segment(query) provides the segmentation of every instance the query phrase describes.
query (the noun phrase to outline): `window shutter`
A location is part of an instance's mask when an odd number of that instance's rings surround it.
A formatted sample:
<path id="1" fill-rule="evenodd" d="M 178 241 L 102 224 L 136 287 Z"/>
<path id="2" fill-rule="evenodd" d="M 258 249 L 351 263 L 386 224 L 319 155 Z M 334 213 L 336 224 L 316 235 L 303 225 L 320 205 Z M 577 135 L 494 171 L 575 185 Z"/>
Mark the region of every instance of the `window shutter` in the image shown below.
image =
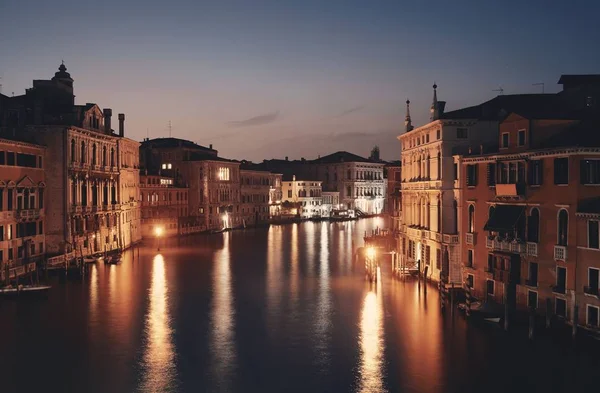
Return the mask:
<path id="1" fill-rule="evenodd" d="M 479 166 L 480 165 L 476 164 L 474 166 L 474 185 L 477 186 L 478 184 L 478 170 Z"/>
<path id="2" fill-rule="evenodd" d="M 539 176 L 539 184 L 542 185 L 543 183 L 543 179 L 544 167 L 543 162 L 544 164 L 544 160 L 541 159 L 537 161 L 537 168 Z"/>
<path id="3" fill-rule="evenodd" d="M 486 172 L 487 180 L 487 185 L 489 186 L 493 185 L 492 182 L 492 165 L 493 164 L 489 163 L 487 165 L 487 174 Z"/>
<path id="4" fill-rule="evenodd" d="M 586 160 L 582 159 L 580 162 L 580 184 L 586 184 L 586 183 L 588 176 L 588 168 L 586 164 Z"/>

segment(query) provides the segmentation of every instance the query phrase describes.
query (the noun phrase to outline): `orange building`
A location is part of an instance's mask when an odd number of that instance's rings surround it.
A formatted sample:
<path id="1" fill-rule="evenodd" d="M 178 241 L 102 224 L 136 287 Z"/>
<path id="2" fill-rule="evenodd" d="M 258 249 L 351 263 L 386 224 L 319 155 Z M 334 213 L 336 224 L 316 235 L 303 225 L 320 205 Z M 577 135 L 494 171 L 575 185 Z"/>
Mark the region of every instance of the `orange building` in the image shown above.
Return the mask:
<path id="1" fill-rule="evenodd" d="M 172 177 L 157 175 L 140 175 L 140 192 L 141 210 L 142 218 L 141 222 L 143 238 L 155 237 L 157 227 L 164 231 L 164 236 L 172 236 L 187 232 L 189 222 L 185 219 L 188 217 L 188 187 L 183 187 L 176 183 Z"/>
<path id="2" fill-rule="evenodd" d="M 589 120 L 590 116 L 566 114 L 555 108 L 536 109 L 524 108 L 509 114 L 499 127 L 498 150 L 493 153 L 455 157 L 461 166 L 459 174 L 463 205 L 460 222 L 464 281 L 478 298 L 507 304 L 521 310 L 534 309 L 542 314 L 549 313 L 569 321 L 577 320 L 579 324 L 588 324 L 581 312 L 576 315 L 576 307 L 588 309 L 589 303 L 592 326 L 598 327 L 598 282 L 596 272 L 599 267 L 597 212 L 581 208 L 587 199 L 600 197 L 600 146 L 599 123 Z"/>
<path id="3" fill-rule="evenodd" d="M 45 161 L 45 147 L 13 140 L 0 139 L 0 282 L 6 282 L 35 270 L 36 262 L 44 258 L 45 251 L 45 173 L 44 169 Z"/>

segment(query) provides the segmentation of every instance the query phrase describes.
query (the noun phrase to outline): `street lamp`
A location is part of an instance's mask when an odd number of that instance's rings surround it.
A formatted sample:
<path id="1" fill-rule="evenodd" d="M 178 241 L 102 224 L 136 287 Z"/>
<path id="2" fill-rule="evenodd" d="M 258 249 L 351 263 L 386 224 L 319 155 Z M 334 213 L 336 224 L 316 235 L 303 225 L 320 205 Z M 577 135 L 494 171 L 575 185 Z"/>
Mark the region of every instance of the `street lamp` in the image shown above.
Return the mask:
<path id="1" fill-rule="evenodd" d="M 374 247 L 368 247 L 367 250 L 367 255 L 369 259 L 373 260 L 376 254 L 376 252 Z"/>
<path id="2" fill-rule="evenodd" d="M 157 226 L 154 231 L 157 239 L 157 251 L 160 251 L 160 237 L 161 237 L 163 233 L 163 229 L 161 226 Z"/>

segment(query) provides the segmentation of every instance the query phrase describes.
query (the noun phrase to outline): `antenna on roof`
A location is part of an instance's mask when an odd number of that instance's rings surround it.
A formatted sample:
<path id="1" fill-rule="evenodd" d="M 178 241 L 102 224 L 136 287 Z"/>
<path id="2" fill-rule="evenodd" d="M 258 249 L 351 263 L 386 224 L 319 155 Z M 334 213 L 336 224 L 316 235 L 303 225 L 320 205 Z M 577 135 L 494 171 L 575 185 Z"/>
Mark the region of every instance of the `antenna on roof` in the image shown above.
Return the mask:
<path id="1" fill-rule="evenodd" d="M 168 127 L 169 133 L 169 137 L 171 137 L 172 131 L 171 119 L 170 121 L 169 119 Z"/>
<path id="2" fill-rule="evenodd" d="M 497 92 L 501 93 L 498 95 L 503 95 L 504 89 L 501 87 L 500 87 L 497 89 L 491 90 Z"/>
<path id="3" fill-rule="evenodd" d="M 544 94 L 544 84 L 543 82 L 541 83 L 533 83 L 532 86 L 541 86 L 542 88 L 542 94 Z"/>

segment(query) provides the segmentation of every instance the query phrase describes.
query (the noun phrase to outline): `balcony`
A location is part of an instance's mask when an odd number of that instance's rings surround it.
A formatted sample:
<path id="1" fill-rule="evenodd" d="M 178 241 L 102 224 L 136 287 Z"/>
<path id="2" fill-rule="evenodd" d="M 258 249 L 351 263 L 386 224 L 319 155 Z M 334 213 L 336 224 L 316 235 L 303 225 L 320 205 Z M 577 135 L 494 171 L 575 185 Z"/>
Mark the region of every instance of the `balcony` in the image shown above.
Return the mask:
<path id="1" fill-rule="evenodd" d="M 514 242 L 510 242 L 510 251 L 514 253 L 520 253 L 518 254 L 525 253 L 525 245 L 524 243 Z"/>
<path id="2" fill-rule="evenodd" d="M 566 246 L 559 245 L 555 245 L 554 248 L 554 260 L 557 260 L 566 261 L 567 257 L 567 250 Z"/>
<path id="3" fill-rule="evenodd" d="M 527 256 L 531 256 L 536 257 L 538 256 L 538 244 L 536 243 L 531 242 L 527 242 L 526 247 L 526 252 Z"/>
<path id="4" fill-rule="evenodd" d="M 83 213 L 82 212 L 82 206 L 76 205 L 72 205 L 71 209 L 72 211 L 72 213 L 79 214 Z"/>
<path id="5" fill-rule="evenodd" d="M 443 242 L 447 244 L 458 244 L 459 242 L 459 237 L 458 235 L 444 234 L 443 237 Z"/>
<path id="6" fill-rule="evenodd" d="M 553 293 L 561 294 L 565 294 L 566 293 L 566 289 L 565 286 L 561 285 L 555 285 L 557 286 L 553 286 L 552 289 Z"/>
<path id="7" fill-rule="evenodd" d="M 600 296 L 599 293 L 600 292 L 598 287 L 596 287 L 584 286 L 584 293 L 587 295 L 598 297 Z"/>
<path id="8" fill-rule="evenodd" d="M 491 239 L 488 236 L 486 239 L 486 247 L 493 250 L 500 251 L 522 254 L 526 252 L 526 247 L 525 243 L 519 242 L 514 240 L 502 239 L 497 238 Z"/>
<path id="9" fill-rule="evenodd" d="M 492 249 L 494 246 L 494 240 L 488 237 L 486 237 L 486 248 L 488 248 Z"/>
<path id="10" fill-rule="evenodd" d="M 35 219 L 39 218 L 41 214 L 41 210 L 39 209 L 29 209 L 25 210 L 20 210 L 16 212 L 19 213 L 14 215 L 17 216 L 21 219 Z"/>
<path id="11" fill-rule="evenodd" d="M 466 233 L 466 244 L 471 245 L 475 245 L 476 235 L 475 233 Z"/>

